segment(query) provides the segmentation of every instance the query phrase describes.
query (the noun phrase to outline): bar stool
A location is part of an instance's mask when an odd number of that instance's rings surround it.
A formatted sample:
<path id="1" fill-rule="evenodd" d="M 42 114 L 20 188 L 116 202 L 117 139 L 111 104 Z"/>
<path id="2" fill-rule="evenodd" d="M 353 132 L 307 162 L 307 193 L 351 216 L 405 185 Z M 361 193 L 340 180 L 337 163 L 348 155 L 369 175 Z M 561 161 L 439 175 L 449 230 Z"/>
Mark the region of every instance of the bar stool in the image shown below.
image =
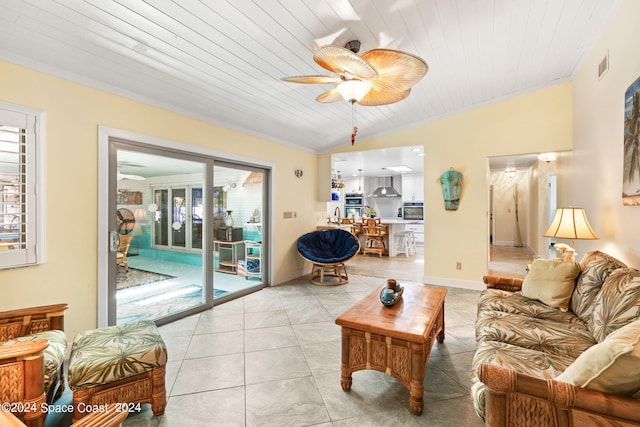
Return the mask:
<path id="1" fill-rule="evenodd" d="M 411 231 L 404 231 L 406 232 L 399 233 L 396 237 L 396 254 L 398 255 L 404 253 L 407 258 L 415 253 L 415 234 Z"/>
<path id="2" fill-rule="evenodd" d="M 408 237 L 409 243 L 409 248 L 412 255 L 416 253 L 416 241 L 415 232 L 413 231 L 405 231 Z"/>

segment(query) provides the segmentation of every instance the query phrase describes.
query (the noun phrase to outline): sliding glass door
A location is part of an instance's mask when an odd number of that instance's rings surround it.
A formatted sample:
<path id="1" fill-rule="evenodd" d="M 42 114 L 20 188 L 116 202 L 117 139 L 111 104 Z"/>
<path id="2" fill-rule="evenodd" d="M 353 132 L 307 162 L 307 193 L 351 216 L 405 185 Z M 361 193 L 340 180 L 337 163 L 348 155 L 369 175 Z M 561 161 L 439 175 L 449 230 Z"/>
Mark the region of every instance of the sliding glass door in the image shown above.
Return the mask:
<path id="1" fill-rule="evenodd" d="M 269 261 L 268 240 L 268 193 L 270 170 L 244 164 L 229 162 L 212 157 L 135 142 L 109 138 L 109 244 L 106 292 L 106 316 L 108 324 L 121 324 L 143 319 L 154 320 L 161 324 L 201 311 L 262 288 L 267 281 Z"/>

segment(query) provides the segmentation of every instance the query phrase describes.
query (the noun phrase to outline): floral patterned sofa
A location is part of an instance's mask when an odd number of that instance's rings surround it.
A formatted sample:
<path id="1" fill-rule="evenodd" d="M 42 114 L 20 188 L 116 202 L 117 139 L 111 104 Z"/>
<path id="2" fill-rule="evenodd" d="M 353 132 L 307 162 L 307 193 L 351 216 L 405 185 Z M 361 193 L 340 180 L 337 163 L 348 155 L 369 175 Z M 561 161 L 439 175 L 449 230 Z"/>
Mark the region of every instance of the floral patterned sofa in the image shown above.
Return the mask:
<path id="1" fill-rule="evenodd" d="M 594 251 L 587 254 L 579 264 L 544 260 L 535 260 L 525 280 L 485 276 L 486 289 L 479 298 L 476 326 L 477 349 L 473 360 L 471 393 L 476 412 L 490 426 L 640 425 L 640 301 L 640 271 L 628 267 L 618 260 L 602 252 Z"/>

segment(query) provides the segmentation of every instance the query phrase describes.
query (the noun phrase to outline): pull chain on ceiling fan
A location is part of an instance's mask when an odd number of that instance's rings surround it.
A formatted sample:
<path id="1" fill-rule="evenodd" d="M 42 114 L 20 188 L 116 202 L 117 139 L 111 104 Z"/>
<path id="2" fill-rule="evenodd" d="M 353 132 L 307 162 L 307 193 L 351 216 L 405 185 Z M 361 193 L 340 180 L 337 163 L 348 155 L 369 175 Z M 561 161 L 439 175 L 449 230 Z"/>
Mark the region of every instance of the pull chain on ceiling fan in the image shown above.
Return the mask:
<path id="1" fill-rule="evenodd" d="M 351 141 L 354 145 L 357 128 L 355 121 L 355 103 L 365 106 L 377 106 L 390 104 L 405 99 L 410 93 L 412 87 L 428 72 L 428 66 L 422 58 L 405 52 L 388 49 L 373 49 L 359 56 L 360 43 L 357 39 L 347 43 L 345 48 L 334 45 L 323 46 L 315 52 L 313 58 L 316 63 L 324 68 L 337 74 L 337 76 L 314 75 L 285 77 L 281 79 L 287 82 L 309 84 L 338 84 L 335 88 L 321 94 L 315 100 L 324 103 L 346 100 L 352 104 L 352 121 L 353 129 Z"/>

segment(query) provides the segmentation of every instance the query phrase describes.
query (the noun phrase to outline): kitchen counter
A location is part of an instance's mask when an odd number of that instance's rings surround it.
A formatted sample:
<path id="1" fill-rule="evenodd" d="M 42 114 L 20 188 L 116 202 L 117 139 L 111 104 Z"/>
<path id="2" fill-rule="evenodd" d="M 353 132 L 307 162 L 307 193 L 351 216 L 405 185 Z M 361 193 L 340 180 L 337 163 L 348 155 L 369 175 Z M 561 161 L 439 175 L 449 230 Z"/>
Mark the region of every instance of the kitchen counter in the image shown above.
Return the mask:
<path id="1" fill-rule="evenodd" d="M 405 231 L 405 225 L 414 224 L 422 225 L 425 221 L 408 221 L 401 218 L 383 218 L 381 220 L 381 225 L 387 225 L 389 229 L 389 233 L 387 237 L 385 237 L 385 243 L 387 247 L 387 254 L 391 257 L 397 256 L 396 246 L 395 248 L 396 235 Z M 351 231 L 351 224 L 343 224 L 329 223 L 329 224 L 317 226 L 317 230 L 339 228 L 347 231 Z M 364 248 L 365 242 L 365 237 L 362 233 L 357 236 L 360 239 L 361 247 Z"/>

